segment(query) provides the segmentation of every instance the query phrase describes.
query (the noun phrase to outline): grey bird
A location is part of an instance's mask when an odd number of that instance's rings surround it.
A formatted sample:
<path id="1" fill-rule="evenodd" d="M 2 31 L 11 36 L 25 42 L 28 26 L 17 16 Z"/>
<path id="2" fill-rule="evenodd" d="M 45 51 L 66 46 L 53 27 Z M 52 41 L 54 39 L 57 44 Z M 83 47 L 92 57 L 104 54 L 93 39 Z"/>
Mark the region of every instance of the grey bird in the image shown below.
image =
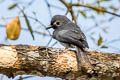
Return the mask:
<path id="1" fill-rule="evenodd" d="M 53 34 L 53 38 L 57 40 L 64 46 L 67 48 L 71 48 L 76 47 L 77 55 L 76 53 L 78 63 L 78 67 L 80 66 L 82 62 L 86 63 L 90 65 L 90 63 L 86 54 L 86 48 L 90 48 L 88 46 L 87 40 L 86 42 L 86 37 L 82 31 L 81 30 L 79 26 L 68 19 L 66 16 L 62 15 L 57 15 L 53 16 L 53 17 L 51 21 L 51 25 L 50 23 L 51 27 L 50 25 L 47 29 L 53 28 L 54 30 Z"/>

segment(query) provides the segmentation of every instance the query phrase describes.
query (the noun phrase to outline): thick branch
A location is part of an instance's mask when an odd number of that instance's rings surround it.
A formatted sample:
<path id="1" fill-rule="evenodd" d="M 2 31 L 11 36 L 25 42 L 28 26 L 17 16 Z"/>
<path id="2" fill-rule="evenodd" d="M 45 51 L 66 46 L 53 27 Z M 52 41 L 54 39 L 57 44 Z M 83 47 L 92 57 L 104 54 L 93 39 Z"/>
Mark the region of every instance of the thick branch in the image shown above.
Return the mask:
<path id="1" fill-rule="evenodd" d="M 0 45 L 0 73 L 3 74 L 7 75 L 10 77 L 17 76 L 15 75 L 22 74 L 29 74 L 43 76 L 51 76 L 58 77 L 66 79 L 72 79 L 77 80 L 75 79 L 82 80 L 104 80 L 119 80 L 120 78 L 120 55 L 118 54 L 103 53 L 94 51 L 89 51 L 87 55 L 90 60 L 90 61 L 94 68 L 92 69 L 91 69 L 81 66 L 81 70 L 79 72 L 77 68 L 77 63 L 75 53 L 75 51 L 69 50 L 63 50 L 55 48 L 42 47 L 38 46 L 17 45 Z"/>

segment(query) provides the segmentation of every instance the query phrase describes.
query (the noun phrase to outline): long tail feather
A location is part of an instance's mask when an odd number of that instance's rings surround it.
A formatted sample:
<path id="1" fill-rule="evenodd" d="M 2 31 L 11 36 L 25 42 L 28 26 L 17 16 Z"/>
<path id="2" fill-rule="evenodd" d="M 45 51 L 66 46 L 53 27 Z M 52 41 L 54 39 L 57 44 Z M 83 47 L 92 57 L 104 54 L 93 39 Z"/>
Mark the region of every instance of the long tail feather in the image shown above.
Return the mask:
<path id="1" fill-rule="evenodd" d="M 78 66 L 80 66 L 82 64 L 86 64 L 87 63 L 90 67 L 91 65 L 91 64 L 86 54 L 86 51 L 81 50 L 80 48 L 76 47 L 77 52 L 76 57 L 77 55 Z"/>

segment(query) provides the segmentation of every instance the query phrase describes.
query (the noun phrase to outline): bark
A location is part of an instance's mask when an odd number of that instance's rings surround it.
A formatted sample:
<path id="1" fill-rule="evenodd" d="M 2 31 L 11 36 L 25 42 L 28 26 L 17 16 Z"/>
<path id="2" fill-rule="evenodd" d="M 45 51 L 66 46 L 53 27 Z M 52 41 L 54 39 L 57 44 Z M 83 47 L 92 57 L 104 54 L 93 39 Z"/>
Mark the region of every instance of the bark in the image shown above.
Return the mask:
<path id="1" fill-rule="evenodd" d="M 20 75 L 25 74 L 43 76 L 48 76 L 59 77 L 64 79 L 83 80 L 120 80 L 120 54 L 110 53 L 105 53 L 94 51 L 88 51 L 87 55 L 93 67 L 94 68 L 89 68 L 89 66 L 81 66 L 81 70 L 78 71 L 77 63 L 76 58 L 75 51 L 71 50 L 64 50 L 56 48 L 51 48 L 38 46 L 18 45 L 0 45 L 0 73 L 3 74 L 7 75 L 9 77 L 13 77 L 19 74 Z"/>

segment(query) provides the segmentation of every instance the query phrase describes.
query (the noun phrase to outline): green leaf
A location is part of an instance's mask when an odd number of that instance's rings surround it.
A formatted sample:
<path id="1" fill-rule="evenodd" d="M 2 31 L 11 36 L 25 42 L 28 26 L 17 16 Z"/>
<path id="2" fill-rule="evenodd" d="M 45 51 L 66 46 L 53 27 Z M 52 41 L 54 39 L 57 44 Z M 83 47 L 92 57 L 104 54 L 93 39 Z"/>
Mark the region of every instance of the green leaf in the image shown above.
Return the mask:
<path id="1" fill-rule="evenodd" d="M 100 46 L 102 44 L 103 40 L 104 39 L 100 36 L 98 40 L 98 44 L 96 45 Z"/>
<path id="2" fill-rule="evenodd" d="M 106 1 L 112 1 L 110 0 L 100 0 L 101 2 Z"/>
<path id="3" fill-rule="evenodd" d="M 32 37 L 34 41 L 34 37 L 33 33 L 32 28 L 26 15 L 22 10 L 23 14 L 23 15 L 25 19 L 27 26 L 32 36 Z"/>
<path id="4" fill-rule="evenodd" d="M 102 48 L 107 48 L 109 47 L 104 45 L 102 46 L 100 47 Z"/>
<path id="5" fill-rule="evenodd" d="M 11 10 L 14 9 L 17 5 L 17 3 L 16 3 L 12 5 L 7 9 Z"/>
<path id="6" fill-rule="evenodd" d="M 112 1 L 110 0 L 100 0 L 96 1 L 96 3 L 105 2 Z"/>
<path id="7" fill-rule="evenodd" d="M 82 11 L 80 11 L 81 15 L 85 18 L 86 18 L 86 14 Z"/>
<path id="8" fill-rule="evenodd" d="M 118 8 L 116 8 L 113 6 L 108 7 L 114 11 L 114 12 L 118 11 Z"/>

